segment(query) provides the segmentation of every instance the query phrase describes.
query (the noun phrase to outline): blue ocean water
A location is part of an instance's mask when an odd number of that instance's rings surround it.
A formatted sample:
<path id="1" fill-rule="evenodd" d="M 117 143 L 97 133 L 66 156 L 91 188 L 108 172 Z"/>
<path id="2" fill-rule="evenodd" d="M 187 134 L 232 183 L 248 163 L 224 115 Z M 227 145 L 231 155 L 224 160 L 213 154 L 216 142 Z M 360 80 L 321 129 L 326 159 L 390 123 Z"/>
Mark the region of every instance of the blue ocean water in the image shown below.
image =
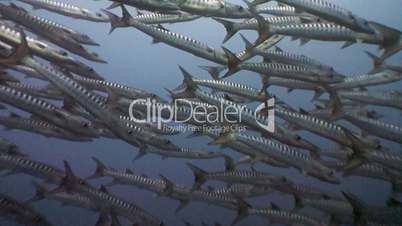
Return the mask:
<path id="1" fill-rule="evenodd" d="M 210 62 L 163 44 L 151 44 L 151 38 L 134 28 L 118 29 L 108 36 L 110 24 L 97 23 L 69 18 L 42 10 L 32 10 L 30 6 L 11 0 L 28 9 L 32 14 L 45 17 L 88 34 L 102 46 L 90 48 L 107 60 L 109 64 L 100 64 L 84 61 L 93 67 L 107 80 L 147 90 L 167 98 L 164 87 L 173 88 L 181 84 L 182 78 L 177 65 L 181 65 L 198 77 L 209 78 L 206 72 L 200 69 L 198 65 L 214 65 Z M 72 142 L 50 138 L 26 132 L 0 130 L 0 135 L 18 144 L 31 158 L 62 168 L 64 159 L 68 161 L 77 175 L 84 177 L 93 173 L 95 165 L 90 157 L 95 156 L 113 168 L 123 170 L 128 168 L 139 174 L 145 174 L 151 177 L 157 177 L 162 174 L 176 183 L 191 186 L 193 181 L 192 172 L 186 167 L 185 162 L 193 162 L 205 169 L 212 170 L 223 170 L 223 160 L 204 160 L 194 161 L 179 159 L 162 160 L 159 156 L 150 155 L 133 162 L 137 149 L 121 141 L 101 138 L 87 143 Z M 235 211 L 198 202 L 193 202 L 185 209 L 176 215 L 174 211 L 179 202 L 166 198 L 157 198 L 152 193 L 129 186 L 115 186 L 109 189 L 114 194 L 138 205 L 161 219 L 168 225 L 182 225 L 182 219 L 199 226 L 201 221 L 211 224 L 217 221 L 228 226 L 236 215 Z M 378 52 L 377 47 L 360 44 L 341 50 L 342 44 L 313 41 L 302 47 L 286 38 L 278 46 L 287 51 L 304 54 L 333 66 L 337 70 L 345 74 L 362 74 L 371 70 L 372 65 L 364 50 Z M 372 179 L 357 177 L 344 178 L 340 186 L 329 185 L 310 178 L 303 177 L 295 170 L 284 170 L 258 164 L 255 168 L 269 173 L 288 176 L 295 181 L 329 190 L 339 191 L 344 190 L 353 192 L 370 204 L 383 206 L 390 191 L 390 184 Z M 331 2 L 351 10 L 359 16 L 402 30 L 402 0 L 377 1 L 373 0 L 332 0 Z M 62 207 L 58 202 L 45 200 L 32 205 L 56 226 L 94 225 L 99 214 L 73 207 Z M 169 29 L 207 43 L 213 47 L 220 47 L 225 33 L 224 27 L 209 18 L 202 18 L 195 21 L 165 26 Z M 0 178 L 0 193 L 5 193 L 22 200 L 30 198 L 35 193 L 30 181 L 37 179 L 20 174 Z M 311 93 L 304 91 L 296 91 L 289 93 L 283 88 L 271 87 L 270 91 L 294 107 L 311 108 Z M 228 149 L 222 150 L 218 147 L 206 145 L 210 140 L 206 137 L 189 139 L 179 136 L 171 139 L 184 146 L 225 152 L 238 159 L 238 154 Z M 292 208 L 293 198 L 275 193 L 266 197 L 250 199 L 249 202 L 258 207 L 266 206 L 272 201 L 284 208 Z M 262 85 L 258 76 L 254 73 L 242 71 L 229 79 L 258 88 Z M 93 10 L 105 8 L 109 5 L 110 1 L 63 0 Z M 383 120 L 401 125 L 401 114 L 397 111 L 379 107 L 374 109 L 387 116 Z M 235 52 L 243 50 L 244 46 L 237 34 L 225 46 Z M 333 145 L 316 136 L 306 133 L 301 134 L 322 147 L 328 147 Z M 265 225 L 267 221 L 250 216 L 239 225 Z M 401 91 L 401 82 L 373 88 L 380 90 L 389 89 Z M 402 64 L 402 54 L 397 54 L 386 62 L 390 64 Z M 386 145 L 396 151 L 400 151 L 401 147 L 393 143 L 384 141 Z M 241 32 L 252 40 L 257 36 L 254 32 Z M 0 225 L 9 226 L 15 225 L 11 221 L 1 220 Z M 93 180 L 94 185 L 105 183 L 110 179 Z M 33 80 L 26 80 L 27 83 L 38 83 Z M 243 4 L 240 0 L 233 3 Z M 120 14 L 118 9 L 113 11 Z"/>

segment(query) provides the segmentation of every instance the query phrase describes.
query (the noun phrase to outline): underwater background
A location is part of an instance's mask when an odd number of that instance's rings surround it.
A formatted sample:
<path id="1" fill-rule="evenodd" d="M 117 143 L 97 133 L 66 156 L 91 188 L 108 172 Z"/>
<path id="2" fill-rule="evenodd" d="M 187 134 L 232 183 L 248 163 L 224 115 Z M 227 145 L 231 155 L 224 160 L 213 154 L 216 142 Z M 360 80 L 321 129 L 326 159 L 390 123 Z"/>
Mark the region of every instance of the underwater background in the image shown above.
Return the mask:
<path id="1" fill-rule="evenodd" d="M 173 88 L 181 84 L 182 78 L 177 65 L 183 66 L 194 75 L 200 78 L 210 78 L 208 74 L 197 66 L 214 64 L 164 44 L 153 44 L 150 37 L 133 28 L 118 29 L 108 36 L 110 24 L 104 23 L 97 23 L 69 18 L 42 10 L 34 10 L 29 6 L 16 1 L 3 1 L 13 2 L 28 9 L 30 13 L 50 19 L 87 34 L 95 39 L 101 46 L 89 48 L 106 60 L 108 64 L 93 63 L 74 56 L 94 67 L 106 80 L 144 89 L 163 97 L 169 98 L 163 88 Z M 31 133 L 14 130 L 9 131 L 0 129 L 0 135 L 15 143 L 33 159 L 63 168 L 63 160 L 67 160 L 77 175 L 84 177 L 92 174 L 95 169 L 95 164 L 90 157 L 95 156 L 106 164 L 118 170 L 131 169 L 137 174 L 144 174 L 155 178 L 162 174 L 177 184 L 191 186 L 194 180 L 192 173 L 184 163 L 193 162 L 200 167 L 211 171 L 223 169 L 223 159 L 211 160 L 162 159 L 158 156 L 150 154 L 134 162 L 133 159 L 137 152 L 136 148 L 129 145 L 122 141 L 103 138 L 96 139 L 92 142 L 74 142 L 45 137 Z M 236 211 L 199 202 L 192 202 L 184 209 L 176 214 L 177 201 L 165 197 L 157 198 L 153 193 L 131 186 L 116 185 L 108 189 L 114 194 L 143 208 L 169 225 L 179 226 L 185 220 L 195 225 L 205 222 L 209 224 L 218 222 L 228 226 L 236 215 Z M 284 50 L 303 54 L 333 66 L 338 72 L 348 75 L 368 73 L 372 68 L 372 62 L 364 52 L 365 49 L 377 54 L 377 47 L 358 43 L 346 49 L 341 49 L 342 43 L 312 41 L 301 47 L 298 42 L 286 38 L 277 45 Z M 349 191 L 357 195 L 371 205 L 383 205 L 390 192 L 390 184 L 379 180 L 360 177 L 343 178 L 341 185 L 333 185 L 303 176 L 294 169 L 280 169 L 258 163 L 255 168 L 270 174 L 287 176 L 296 182 L 314 186 L 330 191 Z M 359 16 L 402 30 L 402 0 L 327 0 L 348 9 Z M 44 200 L 33 204 L 34 208 L 45 216 L 52 224 L 60 226 L 86 226 L 95 224 L 99 214 L 80 208 L 60 205 L 57 201 Z M 211 19 L 203 17 L 194 21 L 164 25 L 168 29 L 188 36 L 206 43 L 212 47 L 220 47 L 225 34 L 224 27 Z M 7 194 L 19 200 L 31 199 L 35 192 L 31 183 L 35 178 L 20 174 L 0 178 L 0 193 Z M 270 87 L 269 91 L 282 99 L 293 107 L 312 109 L 311 101 L 312 93 L 305 91 L 294 91 L 288 94 L 285 88 Z M 173 141 L 181 146 L 220 151 L 238 159 L 240 155 L 231 150 L 207 145 L 210 139 L 205 137 L 187 139 L 184 135 L 171 137 Z M 267 206 L 271 201 L 284 208 L 291 209 L 293 205 L 293 198 L 289 195 L 273 193 L 267 196 L 248 199 L 251 204 L 261 207 Z M 257 88 L 261 88 L 261 81 L 255 73 L 242 71 L 228 79 Z M 400 111 L 378 107 L 369 107 L 386 116 L 381 120 L 401 125 L 402 116 Z M 62 1 L 95 10 L 108 7 L 110 1 L 74 0 Z M 243 43 L 238 34 L 223 46 L 235 52 L 244 50 Z M 301 132 L 305 138 L 322 147 L 332 147 L 336 145 L 309 133 Z M 249 217 L 237 225 L 267 225 L 263 218 Z M 402 90 L 401 81 L 388 85 L 375 87 L 371 90 Z M 398 53 L 391 58 L 386 63 L 398 65 L 402 64 L 402 54 Z M 384 146 L 400 152 L 402 147 L 394 143 L 383 140 Z M 111 180 L 106 178 L 91 181 L 92 184 L 98 186 Z M 0 226 L 13 226 L 17 224 L 1 218 Z M 256 39 L 256 32 L 242 32 L 250 40 Z M 315 215 L 319 213 L 308 208 L 302 211 Z M 27 83 L 42 84 L 34 80 L 27 79 Z M 129 11 L 135 16 L 135 11 L 130 6 Z M 111 10 L 120 15 L 120 9 Z M 245 4 L 239 0 L 232 3 Z M 219 183 L 207 183 L 213 185 L 224 185 Z M 240 166 L 245 169 L 250 166 Z"/>

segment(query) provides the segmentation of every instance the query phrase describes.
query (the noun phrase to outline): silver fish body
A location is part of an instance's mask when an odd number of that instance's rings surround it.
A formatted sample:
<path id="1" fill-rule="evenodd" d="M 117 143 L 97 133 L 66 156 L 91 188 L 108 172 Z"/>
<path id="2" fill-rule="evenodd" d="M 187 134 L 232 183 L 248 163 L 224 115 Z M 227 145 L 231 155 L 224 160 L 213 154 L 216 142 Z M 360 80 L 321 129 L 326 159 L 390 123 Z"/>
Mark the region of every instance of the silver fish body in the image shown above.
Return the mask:
<path id="1" fill-rule="evenodd" d="M 95 53 L 90 52 L 77 42 L 69 37 L 69 35 L 64 33 L 64 30 L 54 26 L 50 26 L 46 21 L 40 20 L 33 16 L 23 10 L 4 5 L 0 5 L 0 11 L 3 17 L 18 23 L 26 27 L 38 35 L 45 38 L 55 44 L 69 51 L 85 58 L 89 60 L 98 62 L 103 63 L 107 63 L 103 60 Z"/>
<path id="2" fill-rule="evenodd" d="M 1 169 L 4 170 L 9 170 L 13 173 L 22 173 L 30 175 L 36 177 L 40 178 L 48 182 L 56 184 L 60 183 L 65 176 L 65 173 L 61 170 L 57 168 L 47 164 L 40 162 L 28 159 L 29 158 L 24 158 L 2 154 L 0 155 Z"/>
<path id="3" fill-rule="evenodd" d="M 377 32 L 375 30 L 368 22 L 368 21 L 355 15 L 350 11 L 329 2 L 323 1 L 296 0 L 279 0 L 279 2 L 287 5 L 292 6 L 305 12 L 315 15 L 324 19 L 331 22 L 345 26 L 353 30 L 360 32 L 373 34 Z"/>
<path id="4" fill-rule="evenodd" d="M 390 140 L 395 142 L 402 143 L 402 127 L 394 124 L 384 122 L 379 120 L 373 119 L 368 118 L 360 115 L 346 113 L 344 117 L 345 119 L 346 120 L 357 126 L 367 133 L 370 134 L 378 136 L 382 138 Z"/>
<path id="5" fill-rule="evenodd" d="M 61 2 L 50 0 L 19 0 L 19 1 L 32 5 L 34 9 L 44 9 L 60 14 L 74 18 L 82 19 L 91 21 L 96 22 L 109 22 L 108 17 L 104 14 L 99 12 L 95 12 L 69 4 Z"/>
<path id="6" fill-rule="evenodd" d="M 67 130 L 62 129 L 49 123 L 48 122 L 36 119 L 23 118 L 15 115 L 9 116 L 0 116 L 0 124 L 4 126 L 5 128 L 10 130 L 13 129 L 17 129 L 35 133 L 40 134 L 46 137 L 53 137 L 73 141 L 80 141 L 84 142 L 87 141 L 91 141 L 91 138 L 79 136 Z"/>
<path id="7" fill-rule="evenodd" d="M 85 136 L 90 137 L 96 137 L 97 135 L 96 130 L 92 126 L 91 122 L 81 117 L 74 115 L 63 109 L 60 109 L 50 103 L 14 89 L 9 87 L 0 85 L 1 101 L 7 103 L 23 110 L 31 113 L 60 127 Z"/>
<path id="8" fill-rule="evenodd" d="M 32 208 L 25 204 L 21 203 L 18 201 L 10 197 L 3 194 L 0 194 L 0 214 L 3 216 L 9 217 L 15 219 L 15 221 L 19 224 L 25 225 L 40 226 L 51 226 L 52 224 L 46 219 Z"/>

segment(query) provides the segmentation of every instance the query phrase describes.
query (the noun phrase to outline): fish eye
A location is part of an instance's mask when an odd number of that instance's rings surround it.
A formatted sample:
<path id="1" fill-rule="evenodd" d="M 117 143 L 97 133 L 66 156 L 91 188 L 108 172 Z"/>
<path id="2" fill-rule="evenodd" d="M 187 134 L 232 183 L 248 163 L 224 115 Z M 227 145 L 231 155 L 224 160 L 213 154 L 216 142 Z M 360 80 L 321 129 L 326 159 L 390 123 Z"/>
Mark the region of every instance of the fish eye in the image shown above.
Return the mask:
<path id="1" fill-rule="evenodd" d="M 241 11 L 243 11 L 245 9 L 241 6 L 239 6 L 238 10 Z"/>
<path id="2" fill-rule="evenodd" d="M 302 138 L 298 135 L 296 135 L 295 138 L 296 140 L 300 141 L 301 139 Z"/>
<path id="3" fill-rule="evenodd" d="M 171 144 L 171 142 L 172 141 L 169 140 L 165 141 L 165 144 Z"/>
<path id="4" fill-rule="evenodd" d="M 90 72 L 94 72 L 94 69 L 92 68 L 89 69 Z"/>
<path id="5" fill-rule="evenodd" d="M 82 127 L 87 128 L 89 127 L 89 123 L 83 122 Z"/>
<path id="6" fill-rule="evenodd" d="M 98 13 L 96 13 L 96 16 L 101 17 L 102 17 L 102 14 Z"/>
<path id="7" fill-rule="evenodd" d="M 128 130 L 127 132 L 130 136 L 133 132 L 132 130 Z"/>

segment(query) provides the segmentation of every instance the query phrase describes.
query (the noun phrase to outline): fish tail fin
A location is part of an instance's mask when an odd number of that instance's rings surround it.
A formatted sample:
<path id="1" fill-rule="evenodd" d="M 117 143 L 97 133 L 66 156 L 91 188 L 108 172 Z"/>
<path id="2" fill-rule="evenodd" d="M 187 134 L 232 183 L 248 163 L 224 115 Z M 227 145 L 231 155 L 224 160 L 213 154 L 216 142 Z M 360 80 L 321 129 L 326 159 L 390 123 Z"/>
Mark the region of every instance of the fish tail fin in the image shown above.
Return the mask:
<path id="1" fill-rule="evenodd" d="M 225 170 L 230 171 L 235 169 L 236 168 L 236 164 L 234 160 L 229 156 L 224 154 L 222 154 L 222 155 L 224 159 Z"/>
<path id="2" fill-rule="evenodd" d="M 328 107 L 331 111 L 332 115 L 330 119 L 335 120 L 343 116 L 344 112 L 343 113 L 343 108 L 340 97 L 338 95 L 336 91 L 331 86 L 324 84 L 323 85 L 324 89 L 328 92 L 330 97 L 330 101 L 328 103 Z"/>
<path id="3" fill-rule="evenodd" d="M 23 29 L 19 28 L 18 30 L 19 30 L 21 36 L 20 39 L 20 43 L 15 49 L 13 53 L 9 56 L 5 58 L 0 59 L 0 64 L 9 65 L 16 65 L 20 64 L 22 60 L 26 57 L 32 56 L 31 55 L 31 51 L 28 44 L 26 37 L 26 35 Z"/>
<path id="4" fill-rule="evenodd" d="M 117 215 L 113 213 L 111 213 L 111 226 L 121 226 L 123 225 L 119 222 L 121 221 L 119 220 Z"/>
<path id="5" fill-rule="evenodd" d="M 258 25 L 258 37 L 254 44 L 254 46 L 258 46 L 273 35 L 270 31 L 270 29 L 271 25 L 260 15 L 256 12 L 255 6 L 251 3 L 247 1 L 244 0 L 244 1 L 248 6 L 253 16 L 257 21 Z"/>
<path id="6" fill-rule="evenodd" d="M 197 86 L 194 82 L 193 77 L 190 73 L 181 66 L 179 64 L 179 68 L 181 72 L 183 77 L 183 81 L 181 85 L 180 85 L 174 89 L 173 88 L 174 93 L 176 91 L 181 91 L 189 89 L 193 89 L 197 87 Z"/>
<path id="7" fill-rule="evenodd" d="M 249 210 L 251 207 L 252 206 L 245 201 L 241 199 L 238 199 L 238 204 L 237 215 L 236 217 L 231 224 L 231 225 L 235 225 L 236 224 L 249 215 Z"/>
<path id="8" fill-rule="evenodd" d="M 207 172 L 200 168 L 190 163 L 187 163 L 187 165 L 192 171 L 194 175 L 195 180 L 192 190 L 198 189 L 204 184 L 206 180 L 205 176 L 207 173 Z"/>
<path id="9" fill-rule="evenodd" d="M 238 66 L 241 62 L 241 60 L 232 52 L 228 49 L 224 47 L 222 47 L 222 48 L 225 53 L 227 58 L 227 63 L 228 69 L 227 73 L 221 79 L 226 78 L 230 76 L 239 71 Z"/>
<path id="10" fill-rule="evenodd" d="M 92 157 L 92 159 L 96 164 L 96 169 L 93 175 L 86 177 L 85 180 L 89 180 L 94 179 L 101 177 L 103 177 L 105 174 L 105 170 L 109 169 L 101 161 L 95 157 Z"/>
<path id="11" fill-rule="evenodd" d="M 48 193 L 50 193 L 55 194 L 53 193 L 68 192 L 72 192 L 76 185 L 83 184 L 85 184 L 84 181 L 77 177 L 73 172 L 71 168 L 71 167 L 67 161 L 63 161 L 65 170 L 65 175 L 63 179 L 61 181 L 58 187 L 53 190 Z"/>
<path id="12" fill-rule="evenodd" d="M 113 33 L 113 31 L 117 28 L 124 27 L 125 22 L 124 24 L 123 18 L 122 18 L 111 12 L 103 9 L 101 10 L 109 17 L 110 23 L 111 28 L 110 26 L 109 34 Z"/>
<path id="13" fill-rule="evenodd" d="M 121 6 L 123 4 L 119 2 L 114 2 L 109 6 L 108 5 L 107 9 L 110 10 Z"/>
<path id="14" fill-rule="evenodd" d="M 358 198 L 354 195 L 350 193 L 344 192 L 342 192 L 344 196 L 352 206 L 353 208 L 354 221 L 355 225 L 367 225 L 367 210 L 365 204 Z"/>
<path id="15" fill-rule="evenodd" d="M 159 176 L 163 181 L 165 185 L 165 187 L 163 191 L 163 194 L 166 195 L 170 195 L 173 191 L 175 186 L 174 183 L 164 176 L 160 174 Z"/>
<path id="16" fill-rule="evenodd" d="M 365 52 L 370 58 L 373 62 L 374 69 L 372 70 L 374 71 L 378 70 L 382 65 L 383 63 L 381 59 L 379 57 L 368 51 L 365 51 Z"/>
<path id="17" fill-rule="evenodd" d="M 220 74 L 224 69 L 225 71 L 225 67 L 217 66 L 198 66 L 202 69 L 208 72 L 213 79 L 216 80 L 220 80 Z"/>
<path id="18" fill-rule="evenodd" d="M 240 36 L 245 45 L 245 49 L 247 53 L 247 54 L 251 54 L 251 56 L 253 56 L 257 55 L 257 51 L 256 46 L 249 41 L 246 37 L 241 34 L 240 35 Z"/>
<path id="19" fill-rule="evenodd" d="M 294 198 L 295 206 L 295 210 L 298 210 L 304 208 L 304 205 L 302 197 L 299 197 L 301 196 L 297 194 L 293 194 Z"/>
<path id="20" fill-rule="evenodd" d="M 235 24 L 234 22 L 222 19 L 213 17 L 212 19 L 216 21 L 224 26 L 226 30 L 226 36 L 224 38 L 223 43 L 225 43 L 236 34 L 238 30 L 236 29 L 235 28 Z"/>
<path id="21" fill-rule="evenodd" d="M 29 200 L 25 201 L 25 203 L 29 203 L 36 202 L 42 200 L 46 198 L 46 193 L 48 192 L 46 188 L 42 185 L 34 181 L 33 181 L 30 183 L 34 186 L 35 190 L 35 195 L 31 198 Z"/>

